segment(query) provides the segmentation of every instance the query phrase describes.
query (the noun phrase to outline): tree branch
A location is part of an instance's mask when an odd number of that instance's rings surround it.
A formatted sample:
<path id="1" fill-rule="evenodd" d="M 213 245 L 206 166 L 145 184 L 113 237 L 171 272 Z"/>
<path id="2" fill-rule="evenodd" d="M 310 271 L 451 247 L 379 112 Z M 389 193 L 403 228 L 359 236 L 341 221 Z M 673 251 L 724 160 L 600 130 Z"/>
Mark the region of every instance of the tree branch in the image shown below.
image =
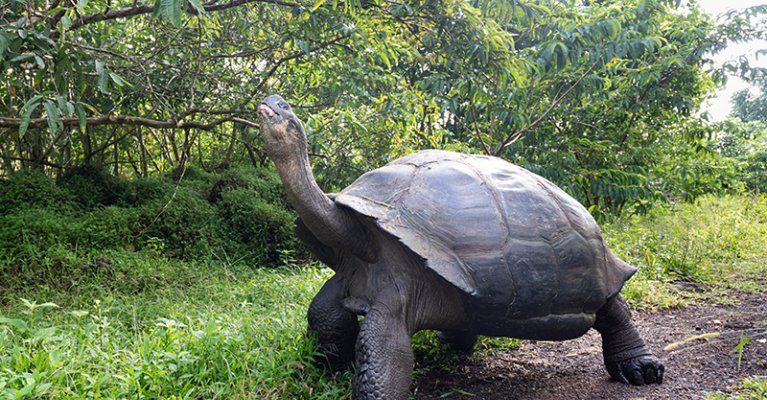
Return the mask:
<path id="1" fill-rule="evenodd" d="M 218 119 L 208 123 L 203 123 L 195 121 L 159 120 L 133 116 L 119 115 L 113 115 L 111 116 L 99 116 L 86 118 L 87 125 L 95 126 L 98 125 L 132 125 L 145 126 L 155 128 L 165 128 L 211 130 L 216 127 L 226 122 L 233 121 L 235 117 L 229 116 Z M 18 128 L 21 124 L 21 119 L 0 117 L 0 127 L 9 128 Z M 30 119 L 29 127 L 42 127 L 47 126 L 48 122 L 47 118 Z M 66 117 L 60 119 L 64 126 L 79 126 L 79 119 L 76 117 Z M 243 123 L 243 119 L 237 118 L 238 122 Z M 249 124 L 256 125 L 256 123 L 248 121 Z"/>
<path id="2" fill-rule="evenodd" d="M 103 12 L 84 15 L 74 20 L 68 30 L 75 30 L 83 26 L 103 21 L 123 18 L 152 13 L 154 10 L 154 5 L 142 4 L 133 4 L 135 5 L 116 9 L 109 9 Z M 208 12 L 218 11 L 239 6 L 245 4 L 257 2 L 279 5 L 289 7 L 296 7 L 297 3 L 279 0 L 232 0 L 228 2 L 219 4 L 215 1 L 211 1 L 203 4 L 203 8 Z M 51 37 L 58 37 L 61 33 L 52 25 Z"/>
<path id="3" fill-rule="evenodd" d="M 44 165 L 55 168 L 60 169 L 65 168 L 62 165 L 52 162 L 45 160 L 36 160 L 28 158 L 19 157 L 2 155 L 0 153 L 0 158 L 13 161 L 29 162 L 37 164 Z"/>
<path id="4" fill-rule="evenodd" d="M 570 86 L 565 92 L 560 95 L 558 93 L 551 105 L 533 122 L 527 126 L 515 132 L 509 134 L 493 154 L 497 157 L 503 149 L 515 142 L 531 129 L 535 127 L 545 119 L 553 109 L 567 97 L 590 72 L 594 68 L 594 64 L 585 71 L 583 75 L 579 77 L 577 81 Z"/>

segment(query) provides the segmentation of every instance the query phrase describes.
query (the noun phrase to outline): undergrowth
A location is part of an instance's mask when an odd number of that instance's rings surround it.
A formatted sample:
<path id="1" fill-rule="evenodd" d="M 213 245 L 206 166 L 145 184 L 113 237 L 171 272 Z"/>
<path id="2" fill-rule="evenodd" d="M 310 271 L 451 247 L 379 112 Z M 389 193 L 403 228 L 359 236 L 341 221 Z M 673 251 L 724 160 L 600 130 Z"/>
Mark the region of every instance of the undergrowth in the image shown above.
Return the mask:
<path id="1" fill-rule="evenodd" d="M 752 378 L 745 378 L 735 389 L 735 394 L 713 393 L 708 395 L 706 399 L 713 400 L 762 400 L 767 399 L 767 377 L 756 377 Z"/>
<path id="2" fill-rule="evenodd" d="M 754 196 L 700 197 L 693 203 L 683 203 L 670 207 L 653 209 L 647 215 L 624 218 L 605 226 L 605 235 L 612 250 L 639 270 L 626 284 L 622 293 L 634 308 L 658 309 L 682 306 L 697 299 L 727 303 L 730 290 L 759 292 L 767 290 L 767 279 L 764 274 L 767 260 L 767 196 Z"/>
<path id="3" fill-rule="evenodd" d="M 46 255 L 55 247 L 80 255 L 93 251 L 152 249 L 170 257 L 192 260 L 216 258 L 228 261 L 241 260 L 257 265 L 278 264 L 280 251 L 296 248 L 297 240 L 293 232 L 294 215 L 285 201 L 281 183 L 275 173 L 267 170 L 237 169 L 214 174 L 190 166 L 177 183 L 169 178 L 116 178 L 93 167 L 80 167 L 67 172 L 55 181 L 39 173 L 16 173 L 0 181 L 0 252 L 5 259 L 5 264 L 24 269 L 45 268 L 51 261 Z"/>

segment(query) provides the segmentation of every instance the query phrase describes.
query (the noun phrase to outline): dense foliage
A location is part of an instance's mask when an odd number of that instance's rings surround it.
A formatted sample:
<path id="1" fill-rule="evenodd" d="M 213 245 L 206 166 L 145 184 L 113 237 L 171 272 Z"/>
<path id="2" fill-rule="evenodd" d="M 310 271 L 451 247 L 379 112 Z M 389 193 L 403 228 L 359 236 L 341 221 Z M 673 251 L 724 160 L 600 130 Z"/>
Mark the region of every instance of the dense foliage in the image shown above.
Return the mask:
<path id="1" fill-rule="evenodd" d="M 679 291 L 673 283 L 692 282 L 717 288 L 764 291 L 764 244 L 767 205 L 763 195 L 715 198 L 705 194 L 767 190 L 767 140 L 764 71 L 741 59 L 719 70 L 707 58 L 730 42 L 765 37 L 765 6 L 729 12 L 716 21 L 694 5 L 671 0 L 403 0 L 9 0 L 0 2 L 0 306 L 0 398 L 341 398 L 348 395 L 349 376 L 332 379 L 311 365 L 314 348 L 304 337 L 306 304 L 330 271 L 297 267 L 293 217 L 259 139 L 254 108 L 266 94 L 283 93 L 305 121 L 313 165 L 322 186 L 330 192 L 391 159 L 426 147 L 498 155 L 550 178 L 598 215 L 630 216 L 605 227 L 611 246 L 641 269 L 623 292 L 635 307 L 671 307 L 704 295 Z M 700 105 L 728 75 L 737 73 L 761 86 L 763 92 L 738 94 L 734 119 L 715 126 L 699 115 Z M 678 214 L 662 206 L 638 217 L 659 200 L 699 200 L 675 205 Z M 428 335 L 416 339 L 417 354 L 435 357 Z M 763 379 L 746 382 L 763 388 Z"/>
<path id="2" fill-rule="evenodd" d="M 196 168 L 189 168 L 180 182 L 175 184 L 168 178 L 118 179 L 97 169 L 81 167 L 68 171 L 55 182 L 39 172 L 13 173 L 0 187 L 0 254 L 0 274 L 15 277 L 32 283 L 62 275 L 60 267 L 73 257 L 90 258 L 81 267 L 80 273 L 69 275 L 74 279 L 104 267 L 101 253 L 113 250 L 150 250 L 161 256 L 185 259 L 216 259 L 229 262 L 239 261 L 252 265 L 276 265 L 298 246 L 293 231 L 294 214 L 287 209 L 280 182 L 274 173 L 264 170 L 233 170 L 219 174 L 210 174 Z"/>
<path id="3" fill-rule="evenodd" d="M 749 189 L 767 193 L 767 76 L 761 75 L 753 79 L 751 88 L 739 91 L 732 98 L 733 113 L 730 119 L 723 124 L 717 147 L 720 153 L 725 156 L 737 160 L 741 165 L 741 172 L 739 178 Z"/>
<path id="4" fill-rule="evenodd" d="M 727 14 L 716 23 L 696 6 L 672 1 L 644 0 L 585 2 L 545 0 L 513 1 L 474 0 L 362 1 L 279 1 L 253 0 L 229 2 L 101 0 L 77 1 L 11 0 L 1 7 L 0 62 L 6 83 L 0 89 L 0 161 L 3 173 L 38 168 L 57 175 L 84 164 L 108 168 L 113 175 L 128 174 L 146 176 L 155 171 L 181 170 L 190 161 L 206 170 L 245 164 L 266 165 L 254 122 L 253 108 L 267 93 L 280 92 L 293 102 L 306 122 L 318 175 L 327 189 L 337 188 L 366 170 L 418 148 L 443 148 L 500 155 L 553 179 L 598 214 L 669 198 L 692 198 L 706 192 L 733 191 L 735 168 L 706 149 L 710 129 L 695 116 L 701 103 L 723 78 L 723 71 L 711 67 L 706 57 L 731 41 L 764 37 L 764 6 Z M 760 70 L 744 63 L 728 65 L 727 71 L 755 78 Z"/>

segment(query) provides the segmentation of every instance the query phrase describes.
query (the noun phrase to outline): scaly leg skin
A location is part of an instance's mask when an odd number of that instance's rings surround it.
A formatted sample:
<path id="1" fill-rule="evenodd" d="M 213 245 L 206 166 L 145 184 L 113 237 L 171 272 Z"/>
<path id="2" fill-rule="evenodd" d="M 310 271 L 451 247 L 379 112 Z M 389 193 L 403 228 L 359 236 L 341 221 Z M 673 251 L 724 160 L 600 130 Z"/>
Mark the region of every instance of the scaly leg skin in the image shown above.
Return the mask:
<path id="1" fill-rule="evenodd" d="M 356 357 L 357 369 L 353 389 L 353 400 L 405 400 L 409 393 L 414 362 L 413 352 L 411 346 L 410 333 L 406 327 L 402 315 L 397 312 L 397 308 L 388 307 L 380 303 L 375 303 L 367 313 L 356 344 Z"/>
<path id="2" fill-rule="evenodd" d="M 608 372 L 615 380 L 634 385 L 640 385 L 663 382 L 664 366 L 657 358 L 652 355 L 632 323 L 629 309 L 625 301 L 621 296 L 617 295 L 611 299 L 598 311 L 594 328 L 601 334 L 603 342 L 603 354 L 604 362 Z"/>
<path id="3" fill-rule="evenodd" d="M 359 329 L 357 316 L 344 308 L 342 302 L 346 291 L 343 280 L 339 275 L 334 275 L 322 287 L 309 306 L 308 315 L 309 332 L 315 336 L 319 350 L 323 355 L 325 363 L 333 371 L 339 371 L 349 368 L 354 358 L 354 348 Z"/>
<path id="4" fill-rule="evenodd" d="M 436 334 L 440 342 L 448 346 L 453 351 L 467 354 L 472 352 L 478 337 L 477 335 L 469 332 L 461 331 L 438 331 Z"/>

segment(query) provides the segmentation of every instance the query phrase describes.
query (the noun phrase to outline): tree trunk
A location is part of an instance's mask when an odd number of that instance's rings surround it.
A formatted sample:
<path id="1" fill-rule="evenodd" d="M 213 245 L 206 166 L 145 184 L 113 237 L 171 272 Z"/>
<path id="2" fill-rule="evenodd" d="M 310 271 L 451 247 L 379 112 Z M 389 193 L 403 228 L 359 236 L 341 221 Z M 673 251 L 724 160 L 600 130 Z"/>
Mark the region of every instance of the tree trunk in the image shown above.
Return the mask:
<path id="1" fill-rule="evenodd" d="M 114 161 L 113 170 L 113 175 L 115 176 L 119 176 L 119 162 L 120 164 L 119 155 L 119 146 L 117 141 L 116 141 L 113 146 L 113 157 Z"/>
<path id="2" fill-rule="evenodd" d="M 148 176 L 147 155 L 147 151 L 144 144 L 141 128 L 138 128 L 135 135 L 139 146 L 139 152 L 140 172 L 140 176 Z"/>
<path id="3" fill-rule="evenodd" d="M 88 165 L 91 164 L 92 156 L 91 128 L 90 126 L 86 126 L 85 132 L 81 133 L 81 137 L 80 138 L 83 150 L 84 164 Z"/>

